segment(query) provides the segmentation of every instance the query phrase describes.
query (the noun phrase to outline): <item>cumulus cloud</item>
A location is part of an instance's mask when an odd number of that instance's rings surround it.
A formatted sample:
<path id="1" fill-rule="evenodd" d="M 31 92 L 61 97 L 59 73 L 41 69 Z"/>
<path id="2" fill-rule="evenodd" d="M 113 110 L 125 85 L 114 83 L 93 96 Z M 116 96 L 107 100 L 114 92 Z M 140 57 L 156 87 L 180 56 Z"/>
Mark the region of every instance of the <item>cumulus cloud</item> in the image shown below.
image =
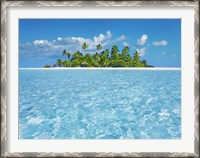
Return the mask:
<path id="1" fill-rule="evenodd" d="M 36 46 L 44 46 L 49 44 L 50 43 L 46 40 L 37 40 L 33 41 L 33 44 Z"/>
<path id="2" fill-rule="evenodd" d="M 168 43 L 168 41 L 164 40 L 160 41 L 156 41 L 151 44 L 154 46 L 166 46 Z"/>
<path id="3" fill-rule="evenodd" d="M 145 44 L 148 38 L 149 37 L 145 34 L 143 34 L 140 39 L 137 40 L 137 44 L 141 46 Z"/>
<path id="4" fill-rule="evenodd" d="M 126 42 L 123 42 L 122 45 L 124 46 L 128 46 L 130 45 Z"/>
<path id="5" fill-rule="evenodd" d="M 19 45 L 20 49 L 20 55 L 31 57 L 35 56 L 36 57 L 50 57 L 48 56 L 58 57 L 60 56 L 62 51 L 66 50 L 71 53 L 73 53 L 78 50 L 81 51 L 83 42 L 85 42 L 89 45 L 87 52 L 90 53 L 95 53 L 96 51 L 96 45 L 101 44 L 104 49 L 108 48 L 114 44 L 119 43 L 123 45 L 127 45 L 127 42 L 121 43 L 127 38 L 123 35 L 113 39 L 112 36 L 111 31 L 108 31 L 104 34 L 102 33 L 98 35 L 91 38 L 75 37 L 58 37 L 55 39 L 51 41 L 49 41 L 45 39 L 32 41 L 33 42 L 22 43 Z"/>
<path id="6" fill-rule="evenodd" d="M 111 32 L 109 31 L 107 31 L 107 36 L 109 40 L 112 36 Z"/>
<path id="7" fill-rule="evenodd" d="M 106 36 L 105 38 L 105 35 L 101 34 L 100 35 L 96 37 L 95 35 L 94 40 L 95 43 L 100 43 L 105 40 Z"/>
<path id="8" fill-rule="evenodd" d="M 125 40 L 127 38 L 123 35 L 122 35 L 115 40 L 117 42 Z"/>
<path id="9" fill-rule="evenodd" d="M 137 49 L 137 53 L 138 52 L 140 56 L 144 56 L 146 52 L 146 48 L 139 48 L 141 49 Z"/>
<path id="10" fill-rule="evenodd" d="M 60 37 L 57 38 L 58 41 L 62 41 L 62 38 Z"/>

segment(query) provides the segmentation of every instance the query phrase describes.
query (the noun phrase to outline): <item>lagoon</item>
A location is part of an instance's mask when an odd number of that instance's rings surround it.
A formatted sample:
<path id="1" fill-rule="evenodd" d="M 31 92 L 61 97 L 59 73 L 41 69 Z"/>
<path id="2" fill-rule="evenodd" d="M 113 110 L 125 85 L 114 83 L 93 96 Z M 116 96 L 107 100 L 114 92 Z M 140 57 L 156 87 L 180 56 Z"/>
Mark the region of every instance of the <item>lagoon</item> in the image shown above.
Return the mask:
<path id="1" fill-rule="evenodd" d="M 181 70 L 164 70 L 155 68 L 150 70 L 118 69 L 19 69 L 19 138 L 22 139 L 181 139 Z"/>

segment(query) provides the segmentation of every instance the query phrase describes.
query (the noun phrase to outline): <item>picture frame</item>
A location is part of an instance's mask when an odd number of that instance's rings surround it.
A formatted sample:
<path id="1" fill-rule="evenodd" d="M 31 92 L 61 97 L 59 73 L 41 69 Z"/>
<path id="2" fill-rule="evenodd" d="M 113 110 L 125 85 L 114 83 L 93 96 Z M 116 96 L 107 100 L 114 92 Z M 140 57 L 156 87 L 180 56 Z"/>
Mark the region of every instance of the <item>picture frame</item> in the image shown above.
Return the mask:
<path id="1" fill-rule="evenodd" d="M 124 157 L 199 157 L 199 1 L 193 1 L 2 1 L 1 4 L 1 156 L 4 157 L 52 157 L 56 156 L 69 157 Z M 8 89 L 7 90 L 9 77 L 7 79 L 8 73 L 8 49 L 9 45 L 8 44 L 7 27 L 8 9 L 14 7 L 22 8 L 29 7 L 45 7 L 94 7 L 147 7 L 184 7 L 182 8 L 192 7 L 195 13 L 194 18 L 195 18 L 194 23 L 194 59 L 195 57 L 194 66 L 194 111 L 194 152 L 161 152 L 157 151 L 151 152 L 8 152 L 7 148 L 9 144 L 8 141 L 8 132 L 12 132 L 7 130 L 9 125 L 9 119 L 7 115 L 9 109 L 8 106 L 8 102 L 9 98 L 7 97 Z"/>

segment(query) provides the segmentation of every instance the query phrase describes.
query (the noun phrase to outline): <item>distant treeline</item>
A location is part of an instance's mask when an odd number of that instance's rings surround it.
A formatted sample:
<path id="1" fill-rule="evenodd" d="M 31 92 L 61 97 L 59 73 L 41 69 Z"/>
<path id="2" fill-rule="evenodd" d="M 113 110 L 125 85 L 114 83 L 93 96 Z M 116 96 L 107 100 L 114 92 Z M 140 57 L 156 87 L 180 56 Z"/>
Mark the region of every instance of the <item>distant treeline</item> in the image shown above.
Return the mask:
<path id="1" fill-rule="evenodd" d="M 64 59 L 57 59 L 57 62 L 52 66 L 48 64 L 47 64 L 43 67 L 47 68 L 52 67 L 154 67 L 150 65 L 148 65 L 146 60 L 140 60 L 140 56 L 138 52 L 136 51 L 132 57 L 129 53 L 129 48 L 128 46 L 124 47 L 124 48 L 120 54 L 118 47 L 115 45 L 112 46 L 111 51 L 109 49 L 103 50 L 102 46 L 99 43 L 96 47 L 97 52 L 96 53 L 92 55 L 86 52 L 88 46 L 86 42 L 85 41 L 82 45 L 83 53 L 79 51 L 76 52 L 72 54 L 68 52 L 65 49 L 62 53 Z"/>

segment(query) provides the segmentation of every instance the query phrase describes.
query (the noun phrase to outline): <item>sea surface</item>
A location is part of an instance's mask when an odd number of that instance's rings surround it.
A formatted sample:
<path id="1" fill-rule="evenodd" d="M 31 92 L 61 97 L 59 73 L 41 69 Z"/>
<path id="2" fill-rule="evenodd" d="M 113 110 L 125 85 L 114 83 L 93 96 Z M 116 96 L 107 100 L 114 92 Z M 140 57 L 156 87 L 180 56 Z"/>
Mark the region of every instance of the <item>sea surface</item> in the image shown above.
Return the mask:
<path id="1" fill-rule="evenodd" d="M 21 70 L 19 72 L 19 139 L 181 139 L 181 70 L 89 70 L 66 70 Z"/>

